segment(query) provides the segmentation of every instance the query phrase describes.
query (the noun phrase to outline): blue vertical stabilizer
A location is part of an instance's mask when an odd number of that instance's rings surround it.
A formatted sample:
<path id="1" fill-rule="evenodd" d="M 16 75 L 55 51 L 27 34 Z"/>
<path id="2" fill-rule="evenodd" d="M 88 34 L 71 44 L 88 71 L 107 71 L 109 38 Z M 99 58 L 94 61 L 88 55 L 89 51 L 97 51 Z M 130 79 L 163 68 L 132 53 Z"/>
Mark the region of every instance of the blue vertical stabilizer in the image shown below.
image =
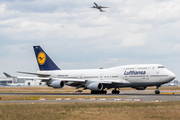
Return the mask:
<path id="1" fill-rule="evenodd" d="M 46 70 L 60 70 L 60 69 L 51 59 L 44 51 L 40 46 L 33 46 L 37 61 L 37 62 L 39 66 L 39 68 L 41 71 Z"/>

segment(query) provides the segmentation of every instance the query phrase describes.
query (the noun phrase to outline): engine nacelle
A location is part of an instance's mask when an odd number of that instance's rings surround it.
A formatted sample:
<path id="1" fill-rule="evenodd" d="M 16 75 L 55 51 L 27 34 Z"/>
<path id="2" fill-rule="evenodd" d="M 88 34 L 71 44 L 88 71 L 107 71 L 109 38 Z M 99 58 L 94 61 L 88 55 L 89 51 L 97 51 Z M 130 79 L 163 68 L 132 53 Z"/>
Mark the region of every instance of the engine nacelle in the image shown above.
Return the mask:
<path id="1" fill-rule="evenodd" d="M 103 84 L 101 83 L 90 83 L 87 88 L 88 88 L 93 91 L 101 91 L 103 88 Z"/>
<path id="2" fill-rule="evenodd" d="M 135 88 L 137 90 L 146 90 L 148 88 L 146 87 L 132 87 Z"/>
<path id="3" fill-rule="evenodd" d="M 55 88 L 63 88 L 65 84 L 65 82 L 64 81 L 56 80 L 57 81 L 53 81 L 51 84 L 52 87 Z"/>

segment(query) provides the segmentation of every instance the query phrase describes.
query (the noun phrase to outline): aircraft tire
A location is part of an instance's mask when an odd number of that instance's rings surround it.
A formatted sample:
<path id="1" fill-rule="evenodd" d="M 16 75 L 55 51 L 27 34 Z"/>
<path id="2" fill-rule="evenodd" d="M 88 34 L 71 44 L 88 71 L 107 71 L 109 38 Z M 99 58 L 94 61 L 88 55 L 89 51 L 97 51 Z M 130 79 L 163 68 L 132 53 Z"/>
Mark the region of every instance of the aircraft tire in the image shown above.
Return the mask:
<path id="1" fill-rule="evenodd" d="M 119 94 L 120 92 L 121 91 L 116 91 L 114 90 L 113 89 L 112 94 Z"/>
<path id="2" fill-rule="evenodd" d="M 108 92 L 105 90 L 101 90 L 103 91 L 99 91 L 101 95 L 102 94 L 106 94 Z"/>
<path id="3" fill-rule="evenodd" d="M 95 91 L 91 91 L 91 94 L 99 94 L 101 92 Z"/>
<path id="4" fill-rule="evenodd" d="M 91 91 L 91 94 L 106 94 L 108 92 L 103 90 L 101 91 Z"/>
<path id="5" fill-rule="evenodd" d="M 155 94 L 159 94 L 160 92 L 161 91 L 157 90 L 156 89 Z"/>

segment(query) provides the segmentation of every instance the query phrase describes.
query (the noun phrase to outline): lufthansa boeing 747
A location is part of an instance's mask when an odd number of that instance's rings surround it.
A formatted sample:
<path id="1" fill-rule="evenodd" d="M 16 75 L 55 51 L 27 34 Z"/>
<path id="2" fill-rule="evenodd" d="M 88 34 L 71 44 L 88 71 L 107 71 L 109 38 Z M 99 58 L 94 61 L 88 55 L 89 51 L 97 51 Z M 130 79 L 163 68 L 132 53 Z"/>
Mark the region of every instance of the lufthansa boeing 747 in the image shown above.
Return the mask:
<path id="1" fill-rule="evenodd" d="M 33 75 L 37 75 L 36 79 L 39 79 L 43 81 L 41 82 L 46 82 L 49 87 L 58 88 L 63 88 L 64 86 L 65 85 L 74 87 L 78 88 L 89 89 L 91 90 L 91 94 L 105 94 L 107 93 L 107 89 L 114 88 L 112 91 L 112 94 L 119 94 L 120 92 L 120 88 L 125 87 L 129 87 L 134 88 L 137 90 L 144 90 L 148 87 L 150 86 L 154 86 L 158 87 L 154 94 L 158 94 L 160 93 L 159 88 L 161 85 L 169 82 L 175 79 L 175 74 L 170 71 L 163 66 L 164 65 L 156 64 L 147 64 L 131 65 L 127 65 L 121 66 L 105 69 L 93 69 L 71 70 L 61 70 L 52 60 L 40 46 L 33 46 L 37 61 L 40 70 L 36 73 L 26 72 L 18 72 L 21 73 L 29 74 Z"/>

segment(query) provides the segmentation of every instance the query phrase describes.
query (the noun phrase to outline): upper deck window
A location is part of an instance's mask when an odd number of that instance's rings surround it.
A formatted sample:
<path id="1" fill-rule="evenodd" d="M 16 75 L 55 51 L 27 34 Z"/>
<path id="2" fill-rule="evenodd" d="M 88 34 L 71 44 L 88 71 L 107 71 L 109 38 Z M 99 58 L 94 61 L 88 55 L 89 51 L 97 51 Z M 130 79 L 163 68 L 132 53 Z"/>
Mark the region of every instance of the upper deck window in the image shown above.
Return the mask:
<path id="1" fill-rule="evenodd" d="M 158 68 L 166 68 L 163 66 L 158 66 Z"/>

